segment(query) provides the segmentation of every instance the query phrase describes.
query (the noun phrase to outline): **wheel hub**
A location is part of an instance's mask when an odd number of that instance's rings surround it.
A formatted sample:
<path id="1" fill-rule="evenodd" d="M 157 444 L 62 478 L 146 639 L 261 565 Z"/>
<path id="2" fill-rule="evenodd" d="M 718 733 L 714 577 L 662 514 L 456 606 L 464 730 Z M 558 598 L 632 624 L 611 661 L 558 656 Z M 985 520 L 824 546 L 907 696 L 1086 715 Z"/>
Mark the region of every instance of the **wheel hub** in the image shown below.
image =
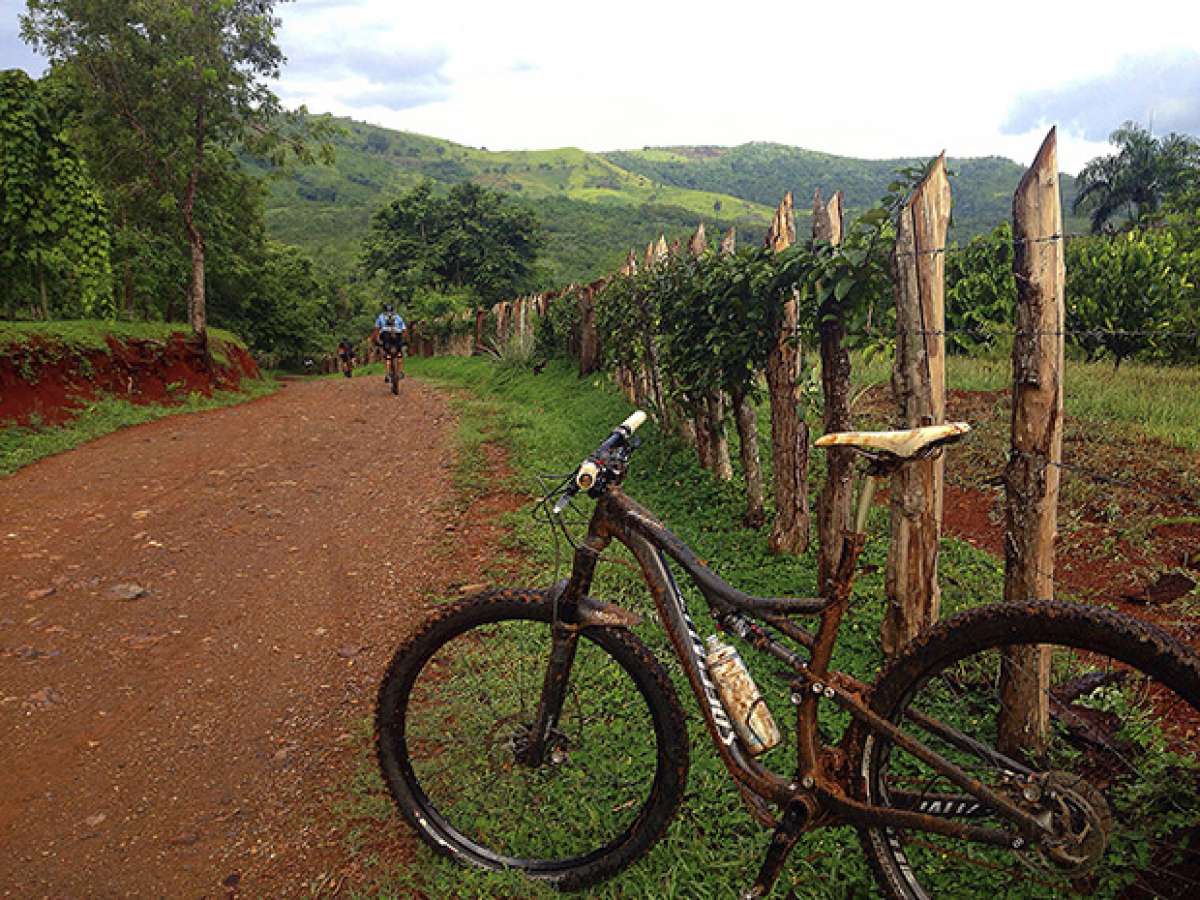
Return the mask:
<path id="1" fill-rule="evenodd" d="M 1112 826 L 1111 811 L 1103 795 L 1085 779 L 1070 773 L 1053 771 L 1036 776 L 1021 786 L 1020 797 L 1022 805 L 1037 817 L 1048 830 L 1021 858 L 1034 869 L 1054 875 L 1075 878 L 1087 873 L 1099 863 L 1108 844 L 1108 836 Z"/>
<path id="2" fill-rule="evenodd" d="M 528 766 L 525 760 L 530 743 L 532 723 L 524 721 L 518 714 L 499 718 L 491 729 L 491 745 L 500 751 L 492 754 L 493 764 L 497 769 L 509 770 L 513 765 Z M 556 768 L 567 762 L 569 757 L 570 741 L 566 734 L 553 728 L 547 738 L 542 767 L 548 765 Z"/>

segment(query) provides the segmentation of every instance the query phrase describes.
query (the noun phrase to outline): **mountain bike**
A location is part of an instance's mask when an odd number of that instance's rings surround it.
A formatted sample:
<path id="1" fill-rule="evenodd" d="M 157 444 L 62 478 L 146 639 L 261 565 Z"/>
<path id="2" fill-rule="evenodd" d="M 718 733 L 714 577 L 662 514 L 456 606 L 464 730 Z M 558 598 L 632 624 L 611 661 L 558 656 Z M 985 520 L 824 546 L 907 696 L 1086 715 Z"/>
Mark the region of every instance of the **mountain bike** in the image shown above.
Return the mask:
<path id="1" fill-rule="evenodd" d="M 633 433 L 646 417 L 637 412 L 618 427 L 547 500 L 558 518 L 581 490 L 597 500 L 584 539 L 575 550 L 570 577 L 547 589 L 497 589 L 444 606 L 397 651 L 377 694 L 376 743 L 381 772 L 402 815 L 431 848 L 459 863 L 493 870 L 515 869 L 569 891 L 609 878 L 650 851 L 681 805 L 689 766 L 689 740 L 676 688 L 665 667 L 632 630 L 640 619 L 632 611 L 589 595 L 597 560 L 614 539 L 628 548 L 639 566 L 684 681 L 696 700 L 712 744 L 754 819 L 773 831 L 757 876 L 742 898 L 768 895 L 801 835 L 818 827 L 853 826 L 881 893 L 906 900 L 936 896 L 1200 896 L 1200 763 L 1200 657 L 1162 629 L 1102 607 L 1045 600 L 976 606 L 919 634 L 886 663 L 872 685 L 830 667 L 834 645 L 848 605 L 876 480 L 940 453 L 970 429 L 961 423 L 892 432 L 825 435 L 816 445 L 852 448 L 864 459 L 853 530 L 844 533 L 840 562 L 817 598 L 757 597 L 727 584 L 621 486 L 638 443 Z M 751 717 L 728 706 L 674 571 L 686 573 L 720 630 L 782 674 L 790 717 L 781 746 L 757 756 L 745 738 Z M 826 738 L 833 710 L 847 724 L 836 742 Z M 1013 685 L 1032 684 L 1033 703 L 1017 704 Z M 801 616 L 818 617 L 814 631 L 796 623 Z M 780 700 L 758 696 L 748 710 Z"/>
<path id="2" fill-rule="evenodd" d="M 398 346 L 383 344 L 386 371 L 385 380 L 390 386 L 392 395 L 398 395 L 398 382 L 405 377 L 403 372 L 398 366 L 397 361 L 402 351 Z"/>

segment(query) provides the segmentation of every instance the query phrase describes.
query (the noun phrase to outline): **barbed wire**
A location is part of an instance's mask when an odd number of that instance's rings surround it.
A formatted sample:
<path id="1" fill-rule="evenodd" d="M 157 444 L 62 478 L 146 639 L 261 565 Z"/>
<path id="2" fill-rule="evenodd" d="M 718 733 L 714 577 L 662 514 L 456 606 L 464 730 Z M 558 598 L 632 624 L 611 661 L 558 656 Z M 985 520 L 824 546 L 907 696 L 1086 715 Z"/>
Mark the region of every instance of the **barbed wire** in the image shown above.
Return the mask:
<path id="1" fill-rule="evenodd" d="M 909 258 L 919 256 L 927 256 L 948 255 L 980 250 L 981 246 L 972 240 L 965 244 L 950 244 L 935 248 L 916 250 L 901 250 L 895 247 L 890 255 L 894 258 Z M 1004 247 L 1013 247 L 1036 244 L 1063 242 L 1079 239 L 1098 237 L 1087 233 L 1064 232 L 1049 235 L 1032 237 L 1014 237 L 1003 242 Z"/>
<path id="2" fill-rule="evenodd" d="M 1110 487 L 1117 487 L 1140 492 L 1152 487 L 1157 498 L 1164 500 L 1160 483 L 1152 486 L 1149 482 L 1138 482 L 1101 473 L 1078 464 L 1046 459 L 1038 459 L 1047 465 L 1094 480 Z M 1055 568 L 1048 570 L 1038 565 L 1034 559 L 1026 556 L 1025 565 L 1031 568 L 1036 575 L 1057 583 L 1061 576 L 1055 571 L 1058 567 L 1056 559 Z M 1005 487 L 1007 492 L 1007 468 L 999 474 L 980 480 L 980 484 Z M 1200 503 L 1200 499 L 1187 495 L 1168 495 L 1165 499 L 1173 500 L 1184 505 L 1194 506 Z M 1033 456 L 1037 455 L 1013 449 L 1008 457 Z M 1008 543 L 1013 538 L 1005 527 L 1005 552 L 1009 550 Z M 1022 498 L 1024 504 L 1028 509 L 1028 498 Z"/>
<path id="3" fill-rule="evenodd" d="M 1008 452 L 1009 461 L 1015 458 L 1025 457 L 1073 474 L 1087 478 L 1107 486 L 1118 487 L 1133 491 L 1141 491 L 1152 485 L 1149 480 L 1134 480 L 1103 473 L 1081 464 L 1060 459 L 1047 459 L 1036 453 L 1010 448 Z M 1155 493 L 1159 498 L 1187 504 L 1195 504 L 1200 502 L 1200 496 L 1194 496 L 1188 493 L 1162 494 L 1161 485 L 1155 483 Z M 1006 478 L 1003 473 L 984 479 L 982 483 L 1003 484 Z"/>
<path id="4" fill-rule="evenodd" d="M 984 338 L 1003 336 L 1045 336 L 1090 337 L 1115 336 L 1124 337 L 1151 337 L 1196 338 L 1200 337 L 1200 330 L 1132 329 L 1073 328 L 1057 329 L 1018 329 L 995 326 L 981 326 L 976 328 L 964 327 L 955 327 L 936 329 L 866 329 L 860 333 L 870 336 L 903 335 L 921 335 L 946 336 L 967 335 Z"/>

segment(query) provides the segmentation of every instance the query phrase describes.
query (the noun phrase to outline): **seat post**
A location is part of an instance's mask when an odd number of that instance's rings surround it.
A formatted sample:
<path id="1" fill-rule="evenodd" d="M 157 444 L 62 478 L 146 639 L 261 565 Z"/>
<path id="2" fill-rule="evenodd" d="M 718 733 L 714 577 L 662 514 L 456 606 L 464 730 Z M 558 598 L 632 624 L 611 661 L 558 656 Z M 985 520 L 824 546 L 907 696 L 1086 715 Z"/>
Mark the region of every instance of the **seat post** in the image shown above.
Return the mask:
<path id="1" fill-rule="evenodd" d="M 860 487 L 855 519 L 855 532 L 859 534 L 865 533 L 867 519 L 875 491 L 878 477 L 869 470 L 863 473 L 863 481 Z"/>

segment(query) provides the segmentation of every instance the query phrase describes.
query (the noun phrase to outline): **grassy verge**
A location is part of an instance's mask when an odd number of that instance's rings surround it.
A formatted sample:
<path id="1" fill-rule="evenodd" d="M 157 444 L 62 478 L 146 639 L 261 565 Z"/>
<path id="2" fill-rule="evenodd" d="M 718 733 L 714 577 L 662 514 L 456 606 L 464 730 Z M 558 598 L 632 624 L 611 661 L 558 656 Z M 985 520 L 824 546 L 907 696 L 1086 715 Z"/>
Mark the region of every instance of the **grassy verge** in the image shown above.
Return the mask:
<path id="1" fill-rule="evenodd" d="M 671 656 L 639 575 L 626 566 L 600 564 L 594 592 L 644 615 L 638 634 L 668 666 L 689 717 L 693 758 L 686 801 L 664 839 L 648 857 L 589 895 L 601 897 L 732 897 L 751 883 L 770 837 L 746 814 L 736 790 L 710 746 L 690 692 Z M 439 385 L 467 391 L 459 406 L 461 421 L 460 488 L 467 491 L 487 474 L 477 449 L 484 440 L 499 440 L 509 449 L 516 487 L 534 496 L 535 474 L 567 472 L 631 410 L 603 378 L 580 379 L 566 366 L 551 363 L 540 375 L 506 372 L 481 359 L 410 359 L 406 371 Z M 807 595 L 815 590 L 814 558 L 774 558 L 766 552 L 766 534 L 740 528 L 742 501 L 738 484 L 718 484 L 698 468 L 692 454 L 648 425 L 625 488 L 652 509 L 723 577 L 747 591 L 770 595 Z M 839 829 L 814 832 L 796 851 L 774 896 L 783 897 L 792 886 L 801 897 L 867 897 L 875 892 L 853 832 Z M 422 848 L 413 865 L 397 872 L 375 865 L 364 893 L 384 896 L 549 897 L 558 895 L 518 878 L 466 871 L 441 861 Z M 884 541 L 874 540 L 868 546 L 851 616 L 843 629 L 834 666 L 869 679 L 882 661 L 876 639 L 882 614 Z M 1001 569 L 995 561 L 960 541 L 946 540 L 941 559 L 946 613 L 1000 596 Z M 360 769 L 340 808 L 351 849 L 369 851 L 368 834 L 403 827 L 388 803 L 365 740 Z M 510 518 L 514 538 L 524 551 L 529 583 L 545 585 L 567 572 L 568 554 L 556 557 L 550 536 L 523 510 Z M 743 647 L 743 653 L 784 732 L 791 732 L 785 684 L 771 672 L 775 667 Z M 763 759 L 775 771 L 790 775 L 795 761 L 787 741 Z M 714 629 L 694 591 L 687 598 L 702 634 Z M 839 734 L 844 722 L 832 715 L 823 723 L 832 735 Z M 877 533 L 886 523 L 880 508 L 872 525 Z M 605 556 L 629 562 L 622 547 Z"/>
<path id="2" fill-rule="evenodd" d="M 274 379 L 243 379 L 240 391 L 216 391 L 210 398 L 194 392 L 177 405 L 140 405 L 116 398 L 104 398 L 91 403 L 77 416 L 63 426 L 25 427 L 6 425 L 0 430 L 0 477 L 9 475 L 22 467 L 49 456 L 57 454 L 124 427 L 151 421 L 168 416 L 229 406 L 272 393 L 280 386 Z"/>

